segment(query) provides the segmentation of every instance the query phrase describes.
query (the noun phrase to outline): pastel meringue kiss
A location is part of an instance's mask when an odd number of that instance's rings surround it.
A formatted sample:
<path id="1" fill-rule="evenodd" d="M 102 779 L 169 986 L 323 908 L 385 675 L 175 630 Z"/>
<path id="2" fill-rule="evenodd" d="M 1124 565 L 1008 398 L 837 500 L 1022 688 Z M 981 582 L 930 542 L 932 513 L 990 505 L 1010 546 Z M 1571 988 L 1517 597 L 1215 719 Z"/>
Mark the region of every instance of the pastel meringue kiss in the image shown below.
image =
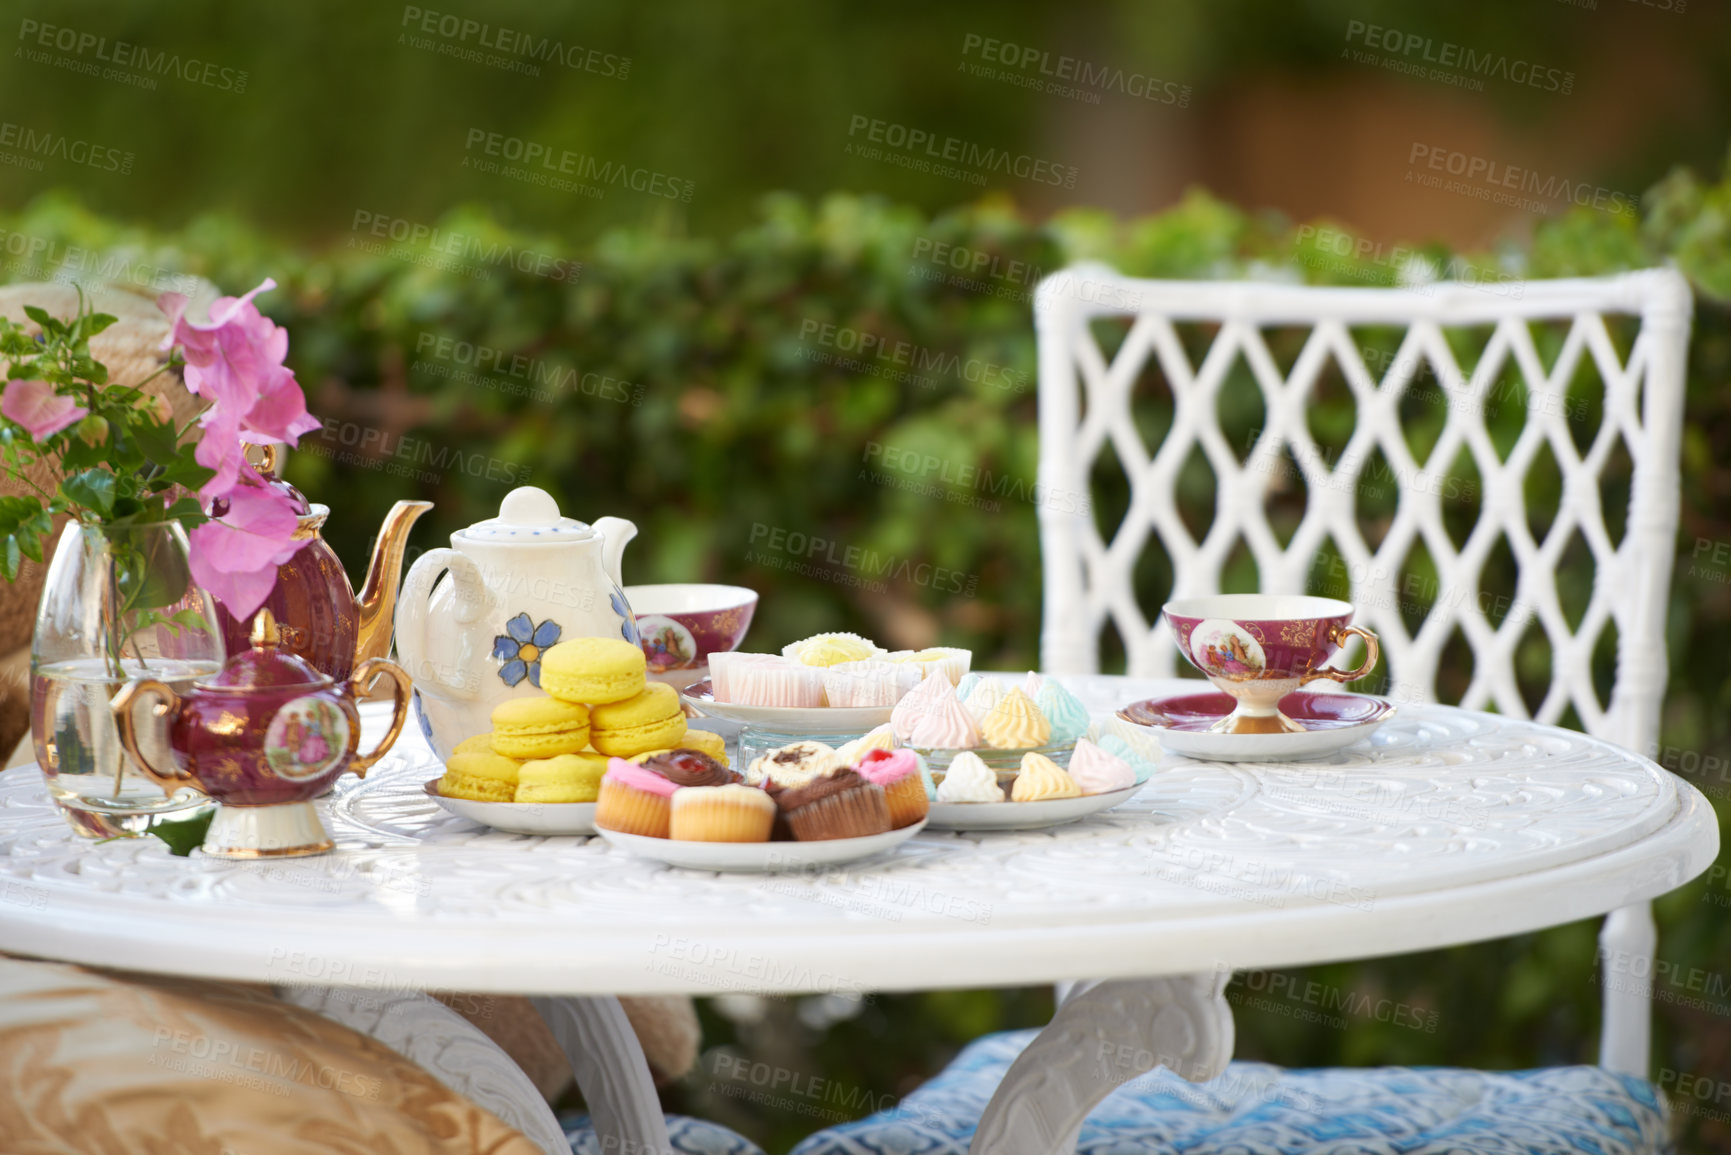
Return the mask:
<path id="1" fill-rule="evenodd" d="M 971 716 L 950 688 L 950 696 L 939 703 L 935 710 L 921 715 L 914 725 L 907 738 L 908 745 L 926 749 L 969 749 L 980 745 L 981 735 Z M 940 673 L 936 678 L 943 680 Z"/>
<path id="2" fill-rule="evenodd" d="M 898 744 L 891 723 L 885 723 L 836 748 L 836 757 L 845 765 L 851 766 L 856 765 L 867 751 L 875 749 L 882 750 L 894 750 Z"/>
<path id="3" fill-rule="evenodd" d="M 1049 722 L 1051 727 L 1050 744 L 1060 746 L 1070 745 L 1085 734 L 1090 724 L 1089 714 L 1083 703 L 1054 679 L 1046 678 L 1041 681 L 1033 697 L 1040 711 Z"/>
<path id="4" fill-rule="evenodd" d="M 1010 689 L 1004 682 L 991 677 L 980 677 L 969 685 L 964 695 L 958 690 L 959 695 L 976 722 L 982 722 L 999 703 Z"/>
<path id="5" fill-rule="evenodd" d="M 1128 763 L 1085 738 L 1076 741 L 1067 771 L 1083 793 L 1088 795 L 1108 793 L 1128 788 L 1136 784 L 1136 774 Z"/>
<path id="6" fill-rule="evenodd" d="M 938 712 L 946 701 L 957 698 L 954 687 L 940 671 L 932 671 L 899 701 L 891 711 L 891 725 L 894 733 L 899 740 L 907 743 L 917 725 L 929 714 Z"/>
<path id="7" fill-rule="evenodd" d="M 1031 751 L 1023 756 L 1019 772 L 1013 784 L 1010 797 L 1012 802 L 1034 802 L 1079 797 L 1083 792 L 1074 778 L 1050 759 L 1036 752 Z"/>
<path id="8" fill-rule="evenodd" d="M 988 803 L 1004 801 L 1004 795 L 994 771 L 971 751 L 964 751 L 956 756 L 948 766 L 943 780 L 936 788 L 936 801 L 942 803 Z"/>
<path id="9" fill-rule="evenodd" d="M 991 710 L 980 724 L 980 733 L 988 745 L 1001 749 L 1023 749 L 1045 746 L 1051 736 L 1052 726 L 1033 701 L 1019 688 L 1011 688 Z"/>

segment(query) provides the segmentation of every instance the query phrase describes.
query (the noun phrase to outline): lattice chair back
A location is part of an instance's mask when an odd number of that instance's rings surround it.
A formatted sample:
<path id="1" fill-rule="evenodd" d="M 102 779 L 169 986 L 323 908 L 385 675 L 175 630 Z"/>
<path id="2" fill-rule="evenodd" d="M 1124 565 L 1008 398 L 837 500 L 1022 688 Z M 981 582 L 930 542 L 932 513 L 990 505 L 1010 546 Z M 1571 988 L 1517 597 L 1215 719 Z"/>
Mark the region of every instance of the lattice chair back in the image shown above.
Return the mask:
<path id="1" fill-rule="evenodd" d="M 1680 426 L 1691 296 L 1680 274 L 1657 269 L 1607 278 L 1395 289 L 1131 280 L 1100 266 L 1081 266 L 1047 279 L 1038 294 L 1041 527 L 1044 562 L 1043 668 L 1056 672 L 1097 671 L 1103 629 L 1109 622 L 1121 638 L 1132 675 L 1171 675 L 1182 664 L 1155 601 L 1139 602 L 1132 578 L 1145 547 L 1156 539 L 1171 559 L 1170 597 L 1219 593 L 1228 555 L 1248 549 L 1264 593 L 1330 592 L 1358 606 L 1357 622 L 1379 633 L 1386 673 L 1375 688 L 1398 700 L 1437 701 L 1446 645 L 1457 631 L 1471 650 L 1471 680 L 1456 688 L 1461 705 L 1550 722 L 1574 721 L 1590 734 L 1650 752 L 1666 675 L 1664 621 L 1678 515 Z M 1096 460 L 1109 445 L 1128 480 L 1128 507 L 1120 524 L 1102 533 L 1092 501 L 1051 499 L 1051 494 L 1087 495 Z M 1199 450 L 1217 488 L 1211 524 L 1193 533 L 1175 499 L 1181 472 Z M 1343 448 L 1319 445 L 1310 421 L 1315 392 L 1326 372 L 1356 415 Z M 1247 437 L 1228 439 L 1221 410 L 1223 384 L 1234 374 L 1254 382 L 1266 415 Z M 1551 650 L 1549 685 L 1534 709 L 1523 698 L 1516 674 L 1517 645 L 1534 629 L 1542 630 Z M 1170 390 L 1171 423 L 1153 450 L 1145 444 L 1130 402 L 1150 373 Z M 1447 413 L 1429 453 L 1414 452 L 1400 409 L 1419 390 L 1442 402 Z M 1556 510 L 1530 508 L 1525 492 L 1536 462 L 1548 455 L 1561 479 Z M 1284 543 L 1271 525 L 1268 499 L 1303 483 L 1302 518 Z M 1512 595 L 1485 593 L 1485 564 L 1502 540 L 1516 563 Z M 1398 350 L 1371 370 L 1353 326 L 1400 332 Z M 1525 407 L 1513 446 L 1494 444 L 1485 415 Z M 1627 502 L 1607 500 L 1600 487 L 1614 455 L 1629 462 Z M 1607 700 L 1593 685 L 1594 647 L 1614 643 L 1615 673 Z M 1489 334 L 1475 362 L 1463 367 L 1448 339 L 1451 329 Z M 1131 325 L 1109 360 L 1092 327 L 1101 318 L 1125 318 Z M 1548 366 L 1534 341 L 1534 322 L 1568 328 Z M 1630 350 L 1619 353 L 1606 320 L 1621 314 L 1640 320 Z M 1393 494 L 1393 510 L 1366 536 L 1365 494 Z M 1304 331 L 1288 368 L 1279 365 L 1268 337 Z M 1585 597 L 1584 611 L 1564 612 L 1559 575 Z M 1347 588 L 1315 590 L 1319 554 L 1333 546 L 1325 573 Z M 1193 338 L 1213 333 L 1202 356 L 1192 357 L 1179 330 L 1189 322 Z M 1419 545 L 1435 570 L 1416 575 L 1408 560 Z M 1589 409 L 1601 414 L 1596 432 L 1583 428 Z M 1587 551 L 1563 554 L 1577 536 Z"/>
<path id="2" fill-rule="evenodd" d="M 1678 518 L 1681 417 L 1692 299 L 1684 278 L 1667 269 L 1604 278 L 1392 289 L 1137 280 L 1088 264 L 1049 277 L 1038 289 L 1040 504 L 1044 586 L 1042 668 L 1057 673 L 1096 673 L 1106 627 L 1119 634 L 1131 675 L 1173 675 L 1180 661 L 1158 609 L 1167 598 L 1219 593 L 1235 551 L 1248 551 L 1264 593 L 1333 592 L 1358 606 L 1356 621 L 1380 634 L 1385 676 L 1374 688 L 1398 700 L 1434 701 L 1463 651 L 1448 644 L 1457 631 L 1465 640 L 1472 673 L 1456 689 L 1461 705 L 1550 722 L 1575 722 L 1594 736 L 1653 753 L 1666 674 L 1665 613 Z M 1599 1062 L 1611 1070 L 1647 1075 L 1650 1021 L 1645 990 L 1607 987 Z M 1608 917 L 1600 948 L 1651 957 L 1656 941 L 1650 911 L 1640 904 Z M 1319 446 L 1312 421 L 1319 384 L 1332 374 L 1353 414 L 1343 447 Z M 1416 452 L 1402 408 L 1422 372 L 1446 410 L 1428 452 Z M 1094 465 L 1109 446 L 1128 484 L 1123 517 L 1103 534 L 1093 496 Z M 1266 416 L 1237 445 L 1225 434 L 1221 394 L 1233 377 L 1253 382 Z M 1178 486 L 1198 453 L 1216 485 L 1211 521 L 1193 530 L 1181 513 Z M 1516 670 L 1522 639 L 1537 628 L 1550 645 L 1549 682 L 1531 710 Z M 1164 381 L 1169 423 L 1150 451 L 1132 402 L 1148 373 Z M 1487 605 L 1483 589 L 1488 559 L 1503 540 L 1514 558 L 1513 596 Z M 1269 518 L 1269 499 L 1303 484 L 1302 513 L 1284 542 Z M 1398 332 L 1398 347 L 1372 373 L 1352 327 Z M 1171 560 L 1164 587 L 1138 595 L 1139 560 L 1154 540 Z M 1559 477 L 1555 510 L 1535 510 L 1527 484 L 1548 454 Z M 1317 557 L 1329 548 L 1346 590 L 1314 590 Z M 1602 492 L 1608 465 L 1620 452 L 1628 461 L 1626 499 Z M 1362 507 L 1370 485 L 1394 491 L 1372 535 Z M 1608 694 L 1594 685 L 1594 650 L 1609 641 L 1614 653 Z M 1129 325 L 1113 356 L 1104 353 L 1095 326 L 1114 319 Z M 1449 339 L 1489 331 L 1476 359 L 1464 366 Z M 1283 369 L 1268 336 L 1296 329 L 1296 354 Z M 1421 547 L 1435 569 L 1418 577 L 1424 605 L 1414 607 L 1412 553 Z M 1561 341 L 1548 365 L 1533 334 L 1535 325 Z M 1639 324 L 1626 352 L 1619 351 L 1610 324 Z M 1461 502 L 1461 469 L 1477 474 L 1476 501 Z M 1566 586 L 1585 598 L 1572 614 L 1561 595 Z M 1586 555 L 1564 553 L 1576 536 L 1586 543 Z M 1378 456 L 1386 463 L 1373 480 L 1363 474 Z"/>

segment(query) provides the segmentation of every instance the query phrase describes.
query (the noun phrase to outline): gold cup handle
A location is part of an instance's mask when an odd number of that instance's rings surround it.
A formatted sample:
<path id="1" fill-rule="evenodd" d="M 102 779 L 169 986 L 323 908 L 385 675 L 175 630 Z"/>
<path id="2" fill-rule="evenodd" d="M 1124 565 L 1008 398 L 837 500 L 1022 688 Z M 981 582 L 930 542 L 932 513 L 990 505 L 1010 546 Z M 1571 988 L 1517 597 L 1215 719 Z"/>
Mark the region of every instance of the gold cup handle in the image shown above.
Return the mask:
<path id="1" fill-rule="evenodd" d="M 364 777 L 367 770 L 390 750 L 399 736 L 408 713 L 412 683 L 407 673 L 394 663 L 384 658 L 372 658 L 362 663 L 353 673 L 349 681 L 357 697 L 367 692 L 380 675 L 388 675 L 394 681 L 394 711 L 391 725 L 387 734 L 371 752 L 354 756 L 347 767 L 359 777 Z M 358 746 L 358 730 L 353 742 Z"/>
<path id="2" fill-rule="evenodd" d="M 1372 671 L 1379 657 L 1379 643 L 1376 634 L 1357 626 L 1337 627 L 1331 635 L 1331 640 L 1342 647 L 1349 636 L 1357 636 L 1364 641 L 1366 648 L 1366 658 L 1357 670 L 1345 671 L 1328 668 L 1315 671 L 1306 678 L 1306 682 L 1320 678 L 1325 678 L 1343 683 L 1350 682 L 1366 676 Z"/>
<path id="3" fill-rule="evenodd" d="M 139 745 L 134 718 L 134 707 L 139 699 L 151 694 L 159 699 L 151 710 L 155 717 L 163 718 L 178 711 L 181 705 L 179 696 L 170 686 L 156 679 L 141 679 L 127 683 L 111 700 L 111 708 L 120 740 L 126 752 L 145 775 L 170 796 L 183 787 L 190 787 L 202 793 L 209 793 L 184 768 L 175 768 L 171 773 L 163 773 L 150 764 Z"/>

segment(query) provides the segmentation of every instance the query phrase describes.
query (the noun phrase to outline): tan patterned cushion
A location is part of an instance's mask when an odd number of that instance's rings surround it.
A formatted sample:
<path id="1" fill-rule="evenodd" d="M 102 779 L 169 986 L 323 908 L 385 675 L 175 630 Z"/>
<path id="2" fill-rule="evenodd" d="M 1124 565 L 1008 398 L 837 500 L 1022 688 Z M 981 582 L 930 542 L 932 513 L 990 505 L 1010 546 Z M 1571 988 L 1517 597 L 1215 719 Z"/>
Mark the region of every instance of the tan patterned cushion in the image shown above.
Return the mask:
<path id="1" fill-rule="evenodd" d="M 0 1149 L 11 1155 L 519 1155 L 541 1155 L 529 1140 L 386 1047 L 327 1019 L 246 985 L 117 973 L 0 956 Z"/>

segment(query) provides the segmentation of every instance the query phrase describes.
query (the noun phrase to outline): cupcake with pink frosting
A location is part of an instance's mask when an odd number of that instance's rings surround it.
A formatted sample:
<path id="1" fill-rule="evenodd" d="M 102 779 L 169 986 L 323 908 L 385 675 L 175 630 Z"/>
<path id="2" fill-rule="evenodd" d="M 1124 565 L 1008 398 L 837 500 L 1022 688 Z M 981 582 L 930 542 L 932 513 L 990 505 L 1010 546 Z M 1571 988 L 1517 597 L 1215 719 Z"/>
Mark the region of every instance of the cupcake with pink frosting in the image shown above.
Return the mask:
<path id="1" fill-rule="evenodd" d="M 866 752 L 854 768 L 862 777 L 882 788 L 888 805 L 893 829 L 898 829 L 918 822 L 926 817 L 930 802 L 923 763 L 919 755 L 908 749 L 883 750 L 871 749 Z"/>

